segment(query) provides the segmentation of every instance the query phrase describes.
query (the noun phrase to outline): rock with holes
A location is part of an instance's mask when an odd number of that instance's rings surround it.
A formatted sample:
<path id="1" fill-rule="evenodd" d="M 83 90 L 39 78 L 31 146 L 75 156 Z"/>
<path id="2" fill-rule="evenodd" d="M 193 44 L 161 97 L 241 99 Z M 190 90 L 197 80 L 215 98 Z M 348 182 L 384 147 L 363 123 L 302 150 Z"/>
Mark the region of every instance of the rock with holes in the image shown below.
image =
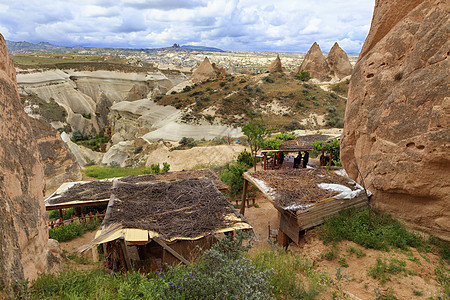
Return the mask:
<path id="1" fill-rule="evenodd" d="M 36 140 L 26 114 L 21 105 L 17 88 L 15 71 L 8 52 L 4 38 L 0 33 L 0 295 L 4 290 L 5 286 L 19 283 L 25 279 L 33 280 L 40 273 L 57 268 L 60 261 L 49 253 L 48 240 L 48 231 L 43 196 L 45 188 L 44 179 L 44 171 Z"/>
<path id="2" fill-rule="evenodd" d="M 450 112 L 449 79 L 450 64 L 448 57 L 450 50 L 448 30 L 449 19 L 448 4 L 445 0 L 385 1 L 377 0 L 371 28 L 352 75 L 345 117 L 345 126 L 341 143 L 341 156 L 344 167 L 352 178 L 358 178 L 355 162 L 359 165 L 365 183 L 374 194 L 374 202 L 377 207 L 402 219 L 412 228 L 431 233 L 446 240 L 450 240 L 450 132 L 449 128 Z"/>

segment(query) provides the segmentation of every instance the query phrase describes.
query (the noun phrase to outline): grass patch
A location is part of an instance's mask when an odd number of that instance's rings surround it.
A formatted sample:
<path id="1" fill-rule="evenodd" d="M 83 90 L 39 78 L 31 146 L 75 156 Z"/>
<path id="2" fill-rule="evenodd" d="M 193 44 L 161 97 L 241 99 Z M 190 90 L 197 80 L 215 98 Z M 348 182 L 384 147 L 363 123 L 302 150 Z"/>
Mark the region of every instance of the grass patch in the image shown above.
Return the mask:
<path id="1" fill-rule="evenodd" d="M 49 229 L 49 238 L 57 240 L 59 242 L 64 242 L 69 241 L 79 236 L 88 231 L 92 231 L 98 228 L 100 222 L 95 218 L 92 223 L 88 222 L 76 222 L 67 224 L 63 226 L 58 227 Z"/>
<path id="2" fill-rule="evenodd" d="M 339 249 L 336 243 L 334 243 L 330 246 L 332 247 L 327 248 L 325 252 L 322 255 L 321 253 L 321 257 L 326 259 L 330 261 L 335 259 L 339 257 Z"/>
<path id="3" fill-rule="evenodd" d="M 354 254 L 358 257 L 357 258 L 365 257 L 366 256 L 366 252 L 362 249 L 352 246 L 349 246 L 347 249 L 347 252 L 350 254 Z"/>
<path id="4" fill-rule="evenodd" d="M 277 299 L 318 299 L 319 294 L 330 282 L 329 276 L 325 273 L 315 271 L 313 267 L 313 263 L 307 259 L 295 254 L 290 253 L 283 249 L 275 247 L 271 250 L 260 250 L 250 255 L 251 259 L 255 265 L 264 270 L 270 269 L 274 270 L 270 278 L 270 283 L 272 287 L 272 294 Z M 299 274 L 306 279 L 303 281 L 298 279 Z"/>
<path id="5" fill-rule="evenodd" d="M 404 225 L 390 215 L 379 213 L 375 211 L 372 212 L 372 225 L 370 229 L 368 227 L 369 218 L 367 209 L 360 211 L 354 209 L 350 209 L 342 212 L 338 215 L 331 218 L 318 228 L 319 236 L 325 243 L 338 242 L 345 240 L 352 241 L 367 248 L 371 248 L 377 250 L 388 251 L 392 248 L 399 248 L 405 250 L 409 247 L 422 248 L 427 247 L 426 243 L 418 236 L 413 233 L 407 231 Z"/>
<path id="6" fill-rule="evenodd" d="M 102 166 L 92 165 L 94 166 L 89 166 L 85 168 L 84 172 L 86 176 L 93 177 L 99 179 L 112 178 L 117 177 L 121 177 L 135 175 L 152 174 L 152 169 L 144 167 L 130 168 L 125 168 Z"/>
<path id="7" fill-rule="evenodd" d="M 409 274 L 413 274 L 412 272 L 407 270 L 405 261 L 392 258 L 389 260 L 378 257 L 376 261 L 375 265 L 368 270 L 368 274 L 374 278 L 380 280 L 382 284 L 391 278 L 390 274 L 395 274 L 404 273 L 405 275 Z"/>

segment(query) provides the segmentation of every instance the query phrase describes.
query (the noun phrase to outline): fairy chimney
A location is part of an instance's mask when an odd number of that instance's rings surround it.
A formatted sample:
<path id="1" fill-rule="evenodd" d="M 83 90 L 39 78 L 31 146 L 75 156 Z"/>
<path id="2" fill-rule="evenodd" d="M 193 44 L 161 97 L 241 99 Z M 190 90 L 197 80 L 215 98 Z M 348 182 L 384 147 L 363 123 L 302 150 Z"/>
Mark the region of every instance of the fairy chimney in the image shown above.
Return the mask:
<path id="1" fill-rule="evenodd" d="M 267 70 L 268 73 L 280 72 L 284 71 L 283 70 L 281 62 L 279 55 L 277 55 L 276 59 L 270 64 Z"/>
<path id="2" fill-rule="evenodd" d="M 331 49 L 328 55 L 326 60 L 331 71 L 331 75 L 335 77 L 340 80 L 347 76 L 351 75 L 352 70 L 352 66 L 348 57 L 344 50 L 339 46 L 337 42 L 336 42 Z"/>
<path id="3" fill-rule="evenodd" d="M 330 69 L 327 63 L 326 59 L 321 50 L 318 44 L 315 42 L 311 47 L 307 53 L 302 63 L 296 72 L 298 73 L 302 71 L 308 71 L 311 77 L 320 81 L 326 81 L 330 80 Z"/>

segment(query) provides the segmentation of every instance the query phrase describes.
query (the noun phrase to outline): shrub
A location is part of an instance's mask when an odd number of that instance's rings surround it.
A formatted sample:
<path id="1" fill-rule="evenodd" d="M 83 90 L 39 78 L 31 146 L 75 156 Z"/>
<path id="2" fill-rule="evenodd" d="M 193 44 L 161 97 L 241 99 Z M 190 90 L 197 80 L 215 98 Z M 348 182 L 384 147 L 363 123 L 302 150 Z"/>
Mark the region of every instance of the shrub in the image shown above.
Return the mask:
<path id="1" fill-rule="evenodd" d="M 65 242 L 71 240 L 87 231 L 92 231 L 96 229 L 99 225 L 99 221 L 95 218 L 92 223 L 88 222 L 77 222 L 71 223 L 61 226 L 54 228 L 49 228 L 49 238 L 57 240 L 59 242 Z"/>
<path id="2" fill-rule="evenodd" d="M 166 162 L 163 162 L 163 168 L 161 172 L 169 172 L 170 170 L 170 164 Z"/>
<path id="3" fill-rule="evenodd" d="M 242 163 L 248 166 L 248 167 L 252 167 L 254 163 L 254 160 L 251 154 L 251 153 L 246 150 L 244 150 L 238 155 L 237 160 L 238 163 Z"/>
<path id="4" fill-rule="evenodd" d="M 390 279 L 390 274 L 407 273 L 409 272 L 406 268 L 406 263 L 405 261 L 392 258 L 390 260 L 382 259 L 378 257 L 374 266 L 369 269 L 368 274 L 372 276 L 375 279 L 379 279 L 383 283 Z"/>
<path id="5" fill-rule="evenodd" d="M 244 78 L 241 78 L 239 81 L 239 83 L 244 83 L 248 81 Z"/>
<path id="6" fill-rule="evenodd" d="M 188 86 L 184 87 L 182 91 L 184 92 L 188 92 L 191 91 L 192 87 L 191 86 Z"/>
<path id="7" fill-rule="evenodd" d="M 423 247 L 424 243 L 421 238 L 413 233 L 408 232 L 404 226 L 390 215 L 387 215 L 376 212 L 372 212 L 372 220 L 370 230 L 368 227 L 369 218 L 367 209 L 360 211 L 354 209 L 350 209 L 342 212 L 338 215 L 327 220 L 323 225 L 318 228 L 319 236 L 325 243 L 338 242 L 345 240 L 352 241 L 367 248 L 372 248 L 378 250 L 388 251 L 391 248 L 398 248 L 406 250 L 409 247 Z"/>
<path id="8" fill-rule="evenodd" d="M 161 171 L 159 164 L 152 164 L 150 167 L 151 173 L 154 174 L 160 173 Z"/>
<path id="9" fill-rule="evenodd" d="M 328 106 L 327 108 L 326 106 L 326 110 L 330 113 L 335 113 L 337 110 L 335 106 Z"/>
<path id="10" fill-rule="evenodd" d="M 399 72 L 394 75 L 394 79 L 397 81 L 401 80 L 403 77 L 404 72 L 403 74 L 403 72 Z"/>
<path id="11" fill-rule="evenodd" d="M 296 120 L 292 120 L 290 123 L 284 126 L 284 129 L 288 131 L 292 131 L 298 129 L 302 129 L 302 125 Z M 304 127 L 303 128 L 304 130 Z"/>
<path id="12" fill-rule="evenodd" d="M 274 83 L 275 82 L 274 79 L 268 76 L 267 76 L 263 78 L 263 81 L 267 83 Z"/>
<path id="13" fill-rule="evenodd" d="M 118 162 L 114 161 L 113 160 L 110 164 L 110 167 L 113 168 L 120 168 L 120 164 Z"/>
<path id="14" fill-rule="evenodd" d="M 224 87 L 227 83 L 225 82 L 221 82 L 219 83 L 220 87 Z"/>
<path id="15" fill-rule="evenodd" d="M 302 89 L 302 93 L 306 96 L 309 92 L 309 90 L 305 88 L 306 89 Z"/>
<path id="16" fill-rule="evenodd" d="M 303 71 L 303 70 L 301 71 L 294 76 L 296 80 L 297 79 L 303 81 L 307 81 L 311 79 L 310 73 L 307 71 Z"/>
<path id="17" fill-rule="evenodd" d="M 297 109 L 298 108 L 302 108 L 305 107 L 305 103 L 304 105 L 303 101 L 299 100 L 296 104 Z"/>
<path id="18" fill-rule="evenodd" d="M 242 192 L 243 186 L 243 181 L 242 174 L 248 170 L 249 166 L 241 162 L 238 162 L 234 164 L 226 164 L 219 176 L 222 181 L 226 183 L 229 187 L 228 193 L 231 198 L 233 198 Z"/>

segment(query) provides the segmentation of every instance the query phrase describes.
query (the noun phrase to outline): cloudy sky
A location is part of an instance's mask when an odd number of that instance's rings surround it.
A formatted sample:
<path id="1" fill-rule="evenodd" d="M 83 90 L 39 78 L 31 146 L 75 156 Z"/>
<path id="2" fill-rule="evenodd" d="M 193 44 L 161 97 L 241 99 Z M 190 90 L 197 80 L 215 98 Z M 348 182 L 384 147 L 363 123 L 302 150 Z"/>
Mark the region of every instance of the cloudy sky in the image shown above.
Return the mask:
<path id="1" fill-rule="evenodd" d="M 6 39 L 14 41 L 26 41 L 35 43 L 43 41 L 59 45 L 72 46 L 77 45 L 103 47 L 149 48 L 170 46 L 175 43 L 183 45 L 189 44 L 216 47 L 226 50 L 254 50 L 306 52 L 316 40 L 324 52 L 328 52 L 334 42 L 338 41 L 342 48 L 348 52 L 359 52 L 370 27 L 374 4 L 374 0 L 349 0 L 345 1 L 331 0 L 96 0 L 0 0 L 0 31 Z"/>

